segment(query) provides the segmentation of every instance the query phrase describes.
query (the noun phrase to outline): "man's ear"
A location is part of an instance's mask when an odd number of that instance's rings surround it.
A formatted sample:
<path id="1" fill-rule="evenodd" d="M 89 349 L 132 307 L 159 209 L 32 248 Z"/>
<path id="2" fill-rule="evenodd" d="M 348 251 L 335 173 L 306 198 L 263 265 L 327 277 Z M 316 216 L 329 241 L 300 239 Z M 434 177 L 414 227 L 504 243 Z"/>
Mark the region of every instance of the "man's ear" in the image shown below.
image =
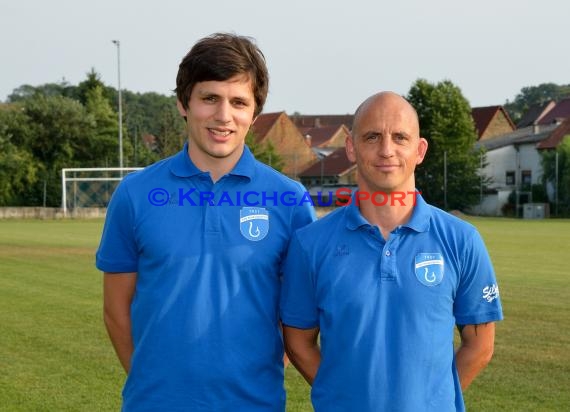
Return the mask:
<path id="1" fill-rule="evenodd" d="M 187 111 L 179 100 L 177 98 L 176 106 L 177 104 L 177 108 L 181 116 L 183 116 L 185 119 L 187 115 Z"/>
<path id="2" fill-rule="evenodd" d="M 419 140 L 417 158 L 416 165 L 418 165 L 422 163 L 424 159 L 427 152 L 428 146 L 428 142 L 426 138 L 420 137 Z"/>
<path id="3" fill-rule="evenodd" d="M 353 139 L 351 134 L 348 134 L 345 140 L 345 148 L 348 159 L 353 163 L 357 162 L 356 161 L 356 157 L 355 155 L 354 148 Z"/>

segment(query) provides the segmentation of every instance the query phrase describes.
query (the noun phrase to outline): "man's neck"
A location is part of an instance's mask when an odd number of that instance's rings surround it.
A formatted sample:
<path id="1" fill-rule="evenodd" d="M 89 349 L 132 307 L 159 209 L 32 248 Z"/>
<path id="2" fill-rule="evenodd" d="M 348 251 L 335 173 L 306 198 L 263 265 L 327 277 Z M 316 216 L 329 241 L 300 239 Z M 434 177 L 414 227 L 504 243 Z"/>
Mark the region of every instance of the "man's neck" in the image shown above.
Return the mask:
<path id="1" fill-rule="evenodd" d="M 210 156 L 198 151 L 194 153 L 189 144 L 188 151 L 189 157 L 197 168 L 204 172 L 209 172 L 211 179 L 215 183 L 225 175 L 231 172 L 239 161 L 243 152 L 243 149 L 237 153 L 232 153 L 230 156 L 222 158 L 217 158 Z"/>
<path id="2" fill-rule="evenodd" d="M 374 198 L 366 199 L 359 202 L 360 211 L 369 223 L 378 227 L 384 239 L 388 239 L 390 234 L 395 228 L 408 222 L 412 215 L 416 199 L 416 191 L 410 191 L 400 194 L 404 192 L 395 192 L 383 194 L 383 199 Z"/>

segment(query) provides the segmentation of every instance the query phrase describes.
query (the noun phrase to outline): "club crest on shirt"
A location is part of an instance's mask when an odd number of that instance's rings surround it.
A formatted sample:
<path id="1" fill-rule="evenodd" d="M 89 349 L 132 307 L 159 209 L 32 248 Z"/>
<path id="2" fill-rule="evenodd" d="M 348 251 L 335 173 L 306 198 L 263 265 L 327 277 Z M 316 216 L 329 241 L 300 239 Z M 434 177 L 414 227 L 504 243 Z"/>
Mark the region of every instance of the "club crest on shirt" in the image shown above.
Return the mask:
<path id="1" fill-rule="evenodd" d="M 267 236 L 269 229 L 269 214 L 266 208 L 252 207 L 243 207 L 240 211 L 240 232 L 245 238 L 251 241 L 259 241 L 263 239 Z"/>
<path id="2" fill-rule="evenodd" d="M 415 258 L 415 274 L 417 279 L 425 286 L 436 286 L 442 282 L 444 273 L 444 261 L 442 255 L 439 253 L 418 253 Z"/>

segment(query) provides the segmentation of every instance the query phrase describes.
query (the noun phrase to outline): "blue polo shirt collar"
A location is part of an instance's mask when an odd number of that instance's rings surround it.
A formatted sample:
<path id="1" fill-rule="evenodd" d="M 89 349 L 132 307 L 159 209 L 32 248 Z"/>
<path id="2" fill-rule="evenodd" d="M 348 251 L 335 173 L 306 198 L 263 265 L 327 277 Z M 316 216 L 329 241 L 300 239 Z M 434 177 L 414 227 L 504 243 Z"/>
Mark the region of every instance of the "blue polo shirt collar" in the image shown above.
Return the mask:
<path id="1" fill-rule="evenodd" d="M 174 156 L 170 165 L 170 170 L 175 176 L 182 177 L 191 177 L 206 173 L 198 168 L 192 161 L 188 153 L 188 142 L 186 142 L 182 150 Z M 245 177 L 251 180 L 253 178 L 255 171 L 255 158 L 247 146 L 245 146 L 242 154 L 238 162 L 229 174 L 230 175 Z"/>
<path id="2" fill-rule="evenodd" d="M 417 232 L 424 232 L 428 230 L 430 226 L 431 216 L 431 211 L 428 205 L 420 194 L 416 194 L 416 203 L 413 209 L 412 215 L 409 221 L 401 226 L 406 227 Z M 361 213 L 359 208 L 356 204 L 356 191 L 351 198 L 351 203 L 347 206 L 345 211 L 346 219 L 346 227 L 350 230 L 356 230 L 360 227 L 365 226 L 372 226 L 364 217 Z"/>
<path id="3" fill-rule="evenodd" d="M 356 230 L 363 226 L 371 226 L 361 213 L 356 201 L 356 190 L 352 195 L 350 203 L 346 208 L 345 212 L 346 218 L 346 227 L 350 230 Z"/>
<path id="4" fill-rule="evenodd" d="M 409 228 L 417 232 L 425 232 L 429 230 L 432 215 L 431 210 L 429 206 L 420 194 L 416 194 L 416 203 L 413 209 L 412 215 L 410 219 L 407 223 L 401 226 Z"/>

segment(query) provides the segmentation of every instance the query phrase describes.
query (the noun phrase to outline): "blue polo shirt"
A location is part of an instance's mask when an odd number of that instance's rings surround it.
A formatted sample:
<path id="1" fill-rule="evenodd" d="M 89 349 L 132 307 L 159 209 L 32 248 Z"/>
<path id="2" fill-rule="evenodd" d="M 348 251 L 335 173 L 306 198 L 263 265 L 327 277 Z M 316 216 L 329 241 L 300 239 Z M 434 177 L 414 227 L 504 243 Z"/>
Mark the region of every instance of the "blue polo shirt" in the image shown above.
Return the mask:
<path id="1" fill-rule="evenodd" d="M 285 263 L 280 316 L 285 325 L 303 329 L 320 327 L 321 363 L 310 394 L 316 412 L 353 411 L 363 412 L 392 411 L 450 411 L 465 410 L 454 359 L 454 325 L 490 322 L 502 319 L 502 312 L 495 274 L 483 241 L 473 226 L 428 204 L 419 195 L 411 218 L 407 224 L 396 227 L 385 242 L 378 228 L 367 223 L 354 202 L 297 231 L 292 240 Z"/>
<path id="2" fill-rule="evenodd" d="M 284 205 L 274 199 L 282 192 L 292 192 L 302 197 L 304 187 L 256 160 L 247 147 L 233 170 L 213 184 L 208 172 L 202 172 L 190 161 L 186 144 L 181 153 L 125 177 L 115 192 L 109 207 L 100 245 L 96 257 L 96 266 L 104 272 L 137 272 L 136 290 L 131 307 L 132 331 L 134 346 L 131 369 L 123 391 L 123 411 L 284 411 L 285 393 L 283 385 L 283 352 L 278 313 L 282 263 L 290 237 L 294 230 L 314 220 L 314 210 L 309 204 Z"/>

